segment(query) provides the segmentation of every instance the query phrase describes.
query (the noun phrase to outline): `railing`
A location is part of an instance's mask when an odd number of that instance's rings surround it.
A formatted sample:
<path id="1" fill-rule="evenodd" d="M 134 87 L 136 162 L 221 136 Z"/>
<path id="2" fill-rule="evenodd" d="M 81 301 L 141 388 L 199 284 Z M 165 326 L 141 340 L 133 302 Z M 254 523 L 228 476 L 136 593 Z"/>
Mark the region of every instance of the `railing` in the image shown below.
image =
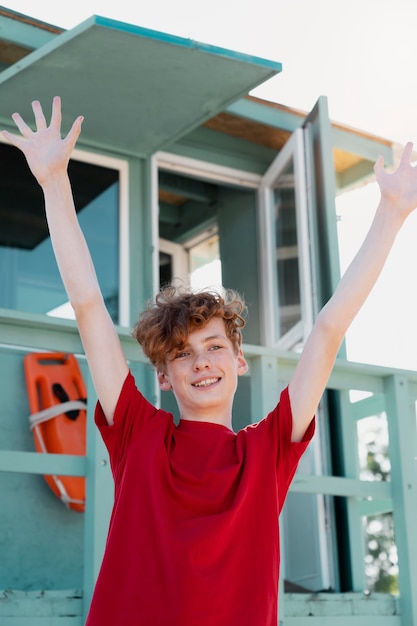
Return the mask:
<path id="1" fill-rule="evenodd" d="M 417 389 L 417 373 L 342 361 L 337 361 L 328 385 L 329 389 L 337 390 L 341 401 L 343 421 L 343 447 L 346 460 L 344 477 L 303 475 L 297 472 L 291 491 L 345 497 L 348 504 L 350 559 L 355 594 L 307 595 L 284 594 L 281 585 L 280 598 L 280 622 L 283 626 L 320 625 L 330 624 L 364 626 L 412 626 L 417 624 L 417 449 L 416 413 Z M 88 446 L 86 458 L 63 455 L 42 455 L 31 452 L 0 450 L 0 471 L 81 476 L 87 476 L 87 503 L 85 515 L 84 568 L 83 598 L 85 614 L 101 560 L 111 506 L 109 483 L 111 479 L 106 451 L 90 416 L 87 435 Z M 370 598 L 362 593 L 365 588 L 361 516 L 392 510 L 394 514 L 396 543 L 398 551 L 400 596 L 397 600 L 383 594 Z M 56 350 L 82 354 L 82 348 L 74 322 L 0 310 L 0 346 L 12 346 L 24 350 Z M 297 355 L 245 344 L 244 353 L 250 364 L 251 401 L 256 409 L 252 414 L 265 414 L 275 405 L 277 381 L 288 382 L 297 360 Z M 385 411 L 388 418 L 391 482 L 360 481 L 355 455 L 357 419 Z M 119 329 L 120 338 L 127 358 L 133 370 L 144 361 L 141 351 L 126 329 Z M 368 398 L 352 404 L 349 397 L 351 389 L 373 394 Z M 93 400 L 95 395 L 90 376 L 86 376 L 88 398 Z M 3 622 L 11 625 L 21 623 L 16 619 Z M 31 624 L 46 624 L 50 622 L 31 620 Z M 81 617 L 67 623 L 81 624 Z"/>

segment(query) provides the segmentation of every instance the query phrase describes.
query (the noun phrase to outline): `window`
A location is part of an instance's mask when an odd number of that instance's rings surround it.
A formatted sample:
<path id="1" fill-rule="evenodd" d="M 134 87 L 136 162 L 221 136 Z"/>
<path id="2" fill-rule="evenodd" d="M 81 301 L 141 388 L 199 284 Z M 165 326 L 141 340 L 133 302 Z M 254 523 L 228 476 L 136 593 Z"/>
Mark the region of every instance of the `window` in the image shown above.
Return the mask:
<path id="1" fill-rule="evenodd" d="M 0 182 L 0 209 L 2 224 L 0 236 L 0 306 L 29 313 L 40 313 L 64 317 L 73 317 L 55 261 L 44 212 L 43 194 L 29 170 L 22 154 L 14 147 L 0 143 L 0 157 L 5 171 Z M 107 307 L 116 324 L 119 320 L 119 170 L 74 159 L 70 161 L 69 170 L 79 220 L 90 250 Z"/>
<path id="2" fill-rule="evenodd" d="M 257 246 L 256 189 L 260 180 L 259 175 L 172 154 L 162 152 L 157 155 L 158 189 L 159 278 L 161 286 L 173 278 L 179 278 L 197 288 L 222 286 L 231 287 L 242 292 L 251 302 L 254 310 L 258 307 L 258 255 Z M 254 325 L 258 317 L 253 314 Z"/>

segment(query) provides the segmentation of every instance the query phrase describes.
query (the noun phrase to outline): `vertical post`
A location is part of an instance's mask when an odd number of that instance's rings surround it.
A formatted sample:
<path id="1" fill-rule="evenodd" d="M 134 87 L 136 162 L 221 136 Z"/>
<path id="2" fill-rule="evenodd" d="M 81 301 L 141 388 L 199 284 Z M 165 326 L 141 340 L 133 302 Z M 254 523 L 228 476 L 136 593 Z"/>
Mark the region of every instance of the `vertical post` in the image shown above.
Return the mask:
<path id="1" fill-rule="evenodd" d="M 260 356 L 250 360 L 251 386 L 251 409 L 252 421 L 257 421 L 268 414 L 275 406 L 279 398 L 280 391 L 277 359 L 270 356 Z M 283 558 L 283 552 L 281 548 L 281 570 L 279 579 L 278 596 L 279 626 L 284 626 L 285 617 L 284 573 L 282 568 Z"/>
<path id="2" fill-rule="evenodd" d="M 361 592 L 365 590 L 366 586 L 365 573 L 365 564 L 364 535 L 360 505 L 360 501 L 356 498 L 347 498 L 347 510 L 349 541 L 349 550 L 351 569 L 351 574 L 353 591 Z M 353 419 L 350 400 L 348 396 L 349 391 L 339 391 L 341 414 L 341 427 L 343 451 L 343 459 L 344 477 L 359 479 L 358 444 L 356 423 Z"/>
<path id="3" fill-rule="evenodd" d="M 88 372 L 87 379 L 88 408 L 87 415 L 87 423 L 86 502 L 84 528 L 84 569 L 83 604 L 84 622 L 87 616 L 97 575 L 100 567 L 107 535 L 108 526 L 113 502 L 113 484 L 107 451 L 94 422 L 94 412 L 96 401 L 96 396 L 91 377 Z"/>
<path id="4" fill-rule="evenodd" d="M 398 551 L 401 622 L 404 626 L 417 623 L 417 520 L 417 434 L 415 405 L 411 406 L 409 395 L 407 379 L 400 375 L 393 375 L 386 378 L 384 384 L 386 395 L 386 400 L 389 434 L 389 445 L 391 465 L 391 473 L 392 495 L 394 518 L 395 538 Z"/>
<path id="5" fill-rule="evenodd" d="M 271 356 L 258 356 L 250 360 L 251 388 L 251 411 L 252 421 L 255 422 L 264 417 L 275 407 L 279 398 L 280 388 L 279 389 L 278 366 L 277 359 Z"/>

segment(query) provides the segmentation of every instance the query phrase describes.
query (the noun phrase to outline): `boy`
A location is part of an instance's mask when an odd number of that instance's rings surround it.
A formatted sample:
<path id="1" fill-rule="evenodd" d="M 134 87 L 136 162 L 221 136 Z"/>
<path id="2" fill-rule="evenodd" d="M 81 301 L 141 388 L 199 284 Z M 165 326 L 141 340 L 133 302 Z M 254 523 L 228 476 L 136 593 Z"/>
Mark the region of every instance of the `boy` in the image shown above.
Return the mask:
<path id="1" fill-rule="evenodd" d="M 299 460 L 314 432 L 314 415 L 344 335 L 377 280 L 400 227 L 417 204 L 417 171 L 410 163 L 412 144 L 408 143 L 395 173 L 386 174 L 381 156 L 374 166 L 382 196 L 368 235 L 333 296 L 319 314 L 287 388 L 282 393 L 277 407 L 264 420 L 236 434 L 231 429 L 231 411 L 238 378 L 248 367 L 241 349 L 242 301 L 231 291 L 223 298 L 213 293 L 194 294 L 168 289 L 142 314 L 134 333 L 156 368 L 160 388 L 174 392 L 182 418 L 177 428 L 170 415 L 151 406 L 137 390 L 101 294 L 91 259 L 76 217 L 67 170 L 68 161 L 81 129 L 82 117 L 77 118 L 66 138 L 60 137 L 61 113 L 59 97 L 54 99 L 49 127 L 39 102 L 32 103 L 37 129 L 34 133 L 17 113 L 12 116 L 21 135 L 2 134 L 25 154 L 29 167 L 43 190 L 49 230 L 59 269 L 75 314 L 99 401 L 95 418 L 109 451 L 115 483 L 115 500 L 104 558 L 87 621 L 88 626 L 277 626 L 277 588 L 279 559 L 278 516 Z"/>

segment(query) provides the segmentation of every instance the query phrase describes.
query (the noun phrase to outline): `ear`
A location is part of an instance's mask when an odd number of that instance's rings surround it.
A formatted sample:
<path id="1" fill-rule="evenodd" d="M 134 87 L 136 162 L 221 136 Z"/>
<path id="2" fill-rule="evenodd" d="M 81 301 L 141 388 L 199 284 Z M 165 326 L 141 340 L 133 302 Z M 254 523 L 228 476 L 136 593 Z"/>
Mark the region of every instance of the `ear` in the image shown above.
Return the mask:
<path id="1" fill-rule="evenodd" d="M 240 348 L 238 356 L 238 368 L 237 372 L 239 376 L 244 374 L 249 370 L 249 366 L 245 358 L 242 350 Z"/>
<path id="2" fill-rule="evenodd" d="M 162 391 L 168 391 L 172 389 L 171 384 L 167 376 L 164 372 L 160 371 L 157 372 L 157 377 L 159 386 Z"/>

